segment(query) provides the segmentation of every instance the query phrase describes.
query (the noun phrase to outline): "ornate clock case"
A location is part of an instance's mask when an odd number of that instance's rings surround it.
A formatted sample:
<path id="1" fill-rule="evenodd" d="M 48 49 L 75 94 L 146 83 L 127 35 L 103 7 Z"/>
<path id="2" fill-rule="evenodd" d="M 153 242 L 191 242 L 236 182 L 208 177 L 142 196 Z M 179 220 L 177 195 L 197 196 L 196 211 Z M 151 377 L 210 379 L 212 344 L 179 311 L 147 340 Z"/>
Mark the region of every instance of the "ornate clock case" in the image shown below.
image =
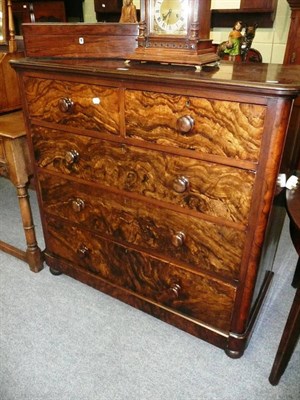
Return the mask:
<path id="1" fill-rule="evenodd" d="M 134 53 L 130 57 L 131 60 L 152 61 L 181 64 L 201 65 L 217 61 L 218 57 L 215 53 L 212 45 L 212 41 L 209 37 L 210 31 L 210 20 L 211 16 L 210 5 L 211 2 L 206 0 L 141 0 L 141 20 L 139 26 L 138 46 Z"/>

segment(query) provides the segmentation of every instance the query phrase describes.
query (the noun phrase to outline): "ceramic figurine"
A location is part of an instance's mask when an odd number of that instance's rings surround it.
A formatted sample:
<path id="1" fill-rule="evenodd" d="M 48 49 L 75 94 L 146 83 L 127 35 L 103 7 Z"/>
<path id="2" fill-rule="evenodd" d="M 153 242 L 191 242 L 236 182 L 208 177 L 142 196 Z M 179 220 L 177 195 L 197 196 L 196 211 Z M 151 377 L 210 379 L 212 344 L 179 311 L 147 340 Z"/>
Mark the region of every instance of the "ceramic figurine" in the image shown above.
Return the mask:
<path id="1" fill-rule="evenodd" d="M 236 56 L 240 54 L 240 49 L 241 41 L 243 38 L 243 36 L 241 32 L 242 28 L 242 23 L 241 21 L 237 21 L 229 35 L 228 40 L 226 43 L 226 48 L 224 49 L 224 53 L 229 55 L 229 60 L 230 60 L 234 61 L 235 57 Z"/>

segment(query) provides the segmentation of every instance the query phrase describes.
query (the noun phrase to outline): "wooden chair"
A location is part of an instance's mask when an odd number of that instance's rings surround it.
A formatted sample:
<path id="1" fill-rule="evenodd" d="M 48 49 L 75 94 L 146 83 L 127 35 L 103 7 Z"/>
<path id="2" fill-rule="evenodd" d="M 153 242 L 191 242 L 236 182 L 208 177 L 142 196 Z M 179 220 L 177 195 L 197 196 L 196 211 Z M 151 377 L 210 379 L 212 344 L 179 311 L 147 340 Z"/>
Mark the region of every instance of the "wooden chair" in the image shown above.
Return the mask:
<path id="1" fill-rule="evenodd" d="M 277 385 L 287 366 L 290 360 L 300 335 L 300 185 L 297 189 L 291 190 L 287 190 L 286 195 L 287 205 L 287 209 L 290 220 L 290 234 L 295 248 L 299 256 L 293 281 L 291 285 L 297 289 L 282 336 L 277 352 L 269 378 L 270 383 L 273 385 Z"/>

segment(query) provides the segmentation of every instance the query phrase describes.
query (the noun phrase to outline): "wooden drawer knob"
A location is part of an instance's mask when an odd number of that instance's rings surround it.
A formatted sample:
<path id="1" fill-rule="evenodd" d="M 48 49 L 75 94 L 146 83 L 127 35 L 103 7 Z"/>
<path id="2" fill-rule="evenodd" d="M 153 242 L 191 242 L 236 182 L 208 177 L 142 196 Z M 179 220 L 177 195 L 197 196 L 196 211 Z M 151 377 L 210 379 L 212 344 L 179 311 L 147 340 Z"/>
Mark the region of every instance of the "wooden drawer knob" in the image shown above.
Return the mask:
<path id="1" fill-rule="evenodd" d="M 172 301 L 178 299 L 181 291 L 181 287 L 179 283 L 173 282 L 175 283 L 171 283 L 171 286 L 163 291 L 158 296 L 159 301 L 166 304 L 172 303 Z"/>
<path id="2" fill-rule="evenodd" d="M 190 116 L 181 116 L 177 121 L 177 127 L 178 131 L 185 134 L 185 133 L 189 133 L 193 128 L 195 123 L 193 118 Z"/>
<path id="3" fill-rule="evenodd" d="M 78 198 L 76 198 L 76 199 L 72 201 L 72 208 L 74 212 L 78 213 L 82 211 L 84 209 L 85 205 L 84 201 L 82 199 Z"/>
<path id="4" fill-rule="evenodd" d="M 182 193 L 186 191 L 189 185 L 189 181 L 186 177 L 182 176 L 178 177 L 173 181 L 173 189 L 178 193 Z"/>
<path id="5" fill-rule="evenodd" d="M 77 256 L 78 254 L 79 258 L 84 259 L 88 257 L 90 253 L 89 249 L 84 245 L 81 245 L 77 250 Z"/>
<path id="6" fill-rule="evenodd" d="M 73 149 L 71 150 L 66 152 L 64 159 L 66 163 L 67 166 L 71 166 L 75 163 L 78 162 L 79 157 L 79 153 L 75 150 Z"/>
<path id="7" fill-rule="evenodd" d="M 173 282 L 175 281 L 171 282 L 169 287 L 166 288 L 156 296 L 161 303 L 168 304 L 172 303 L 172 301 L 178 299 L 180 295 L 181 289 L 182 291 L 180 284 L 177 282 Z"/>
<path id="8" fill-rule="evenodd" d="M 69 98 L 61 98 L 59 101 L 58 105 L 61 112 L 65 113 L 69 113 L 69 114 L 73 112 L 74 108 L 74 102 Z"/>
<path id="9" fill-rule="evenodd" d="M 179 296 L 181 290 L 181 286 L 177 283 L 173 283 L 169 289 L 168 288 L 168 292 L 169 296 L 173 298 L 173 299 L 177 299 Z"/>
<path id="10" fill-rule="evenodd" d="M 185 234 L 182 232 L 178 232 L 172 236 L 172 244 L 177 248 L 181 247 L 184 243 L 185 239 Z"/>

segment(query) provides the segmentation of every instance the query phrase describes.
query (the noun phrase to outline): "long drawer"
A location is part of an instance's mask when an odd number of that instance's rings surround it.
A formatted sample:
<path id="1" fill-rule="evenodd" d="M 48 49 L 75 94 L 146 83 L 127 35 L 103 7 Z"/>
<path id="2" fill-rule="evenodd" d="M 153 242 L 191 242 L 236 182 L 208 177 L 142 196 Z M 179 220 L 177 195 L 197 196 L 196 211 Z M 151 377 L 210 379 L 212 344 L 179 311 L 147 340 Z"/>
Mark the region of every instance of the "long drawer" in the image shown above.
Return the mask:
<path id="1" fill-rule="evenodd" d="M 102 140 L 96 138 L 73 134 L 37 126 L 33 126 L 32 129 L 36 163 L 38 167 L 76 177 L 110 187 L 114 187 L 125 191 L 172 204 L 191 210 L 239 223 L 247 224 L 255 176 L 255 172 L 227 166 L 169 154 Z"/>
<path id="2" fill-rule="evenodd" d="M 234 300 L 236 291 L 235 287 L 217 280 L 196 274 L 172 264 L 159 259 L 106 240 L 96 235 L 71 225 L 62 220 L 51 218 L 47 218 L 47 253 L 71 263 L 74 267 L 83 269 L 90 273 L 98 276 L 110 283 L 169 308 L 177 312 L 225 331 L 229 331 Z"/>
<path id="3" fill-rule="evenodd" d="M 155 252 L 161 256 L 174 262 L 189 266 L 197 271 L 206 271 L 219 274 L 230 279 L 238 279 L 240 265 L 245 239 L 245 232 L 206 221 L 177 212 L 162 208 L 105 190 L 46 174 L 40 174 L 39 181 L 43 203 L 43 208 L 46 213 L 62 218 L 86 229 L 92 230 L 113 240 L 125 244 L 137 247 L 146 252 Z"/>
<path id="4" fill-rule="evenodd" d="M 256 162 L 259 157 L 266 110 L 265 106 L 235 102 L 212 100 L 190 96 L 176 95 L 134 90 L 126 90 L 125 95 L 125 105 L 126 133 L 129 137 L 152 142 L 166 146 L 178 147 L 215 155 Z"/>

